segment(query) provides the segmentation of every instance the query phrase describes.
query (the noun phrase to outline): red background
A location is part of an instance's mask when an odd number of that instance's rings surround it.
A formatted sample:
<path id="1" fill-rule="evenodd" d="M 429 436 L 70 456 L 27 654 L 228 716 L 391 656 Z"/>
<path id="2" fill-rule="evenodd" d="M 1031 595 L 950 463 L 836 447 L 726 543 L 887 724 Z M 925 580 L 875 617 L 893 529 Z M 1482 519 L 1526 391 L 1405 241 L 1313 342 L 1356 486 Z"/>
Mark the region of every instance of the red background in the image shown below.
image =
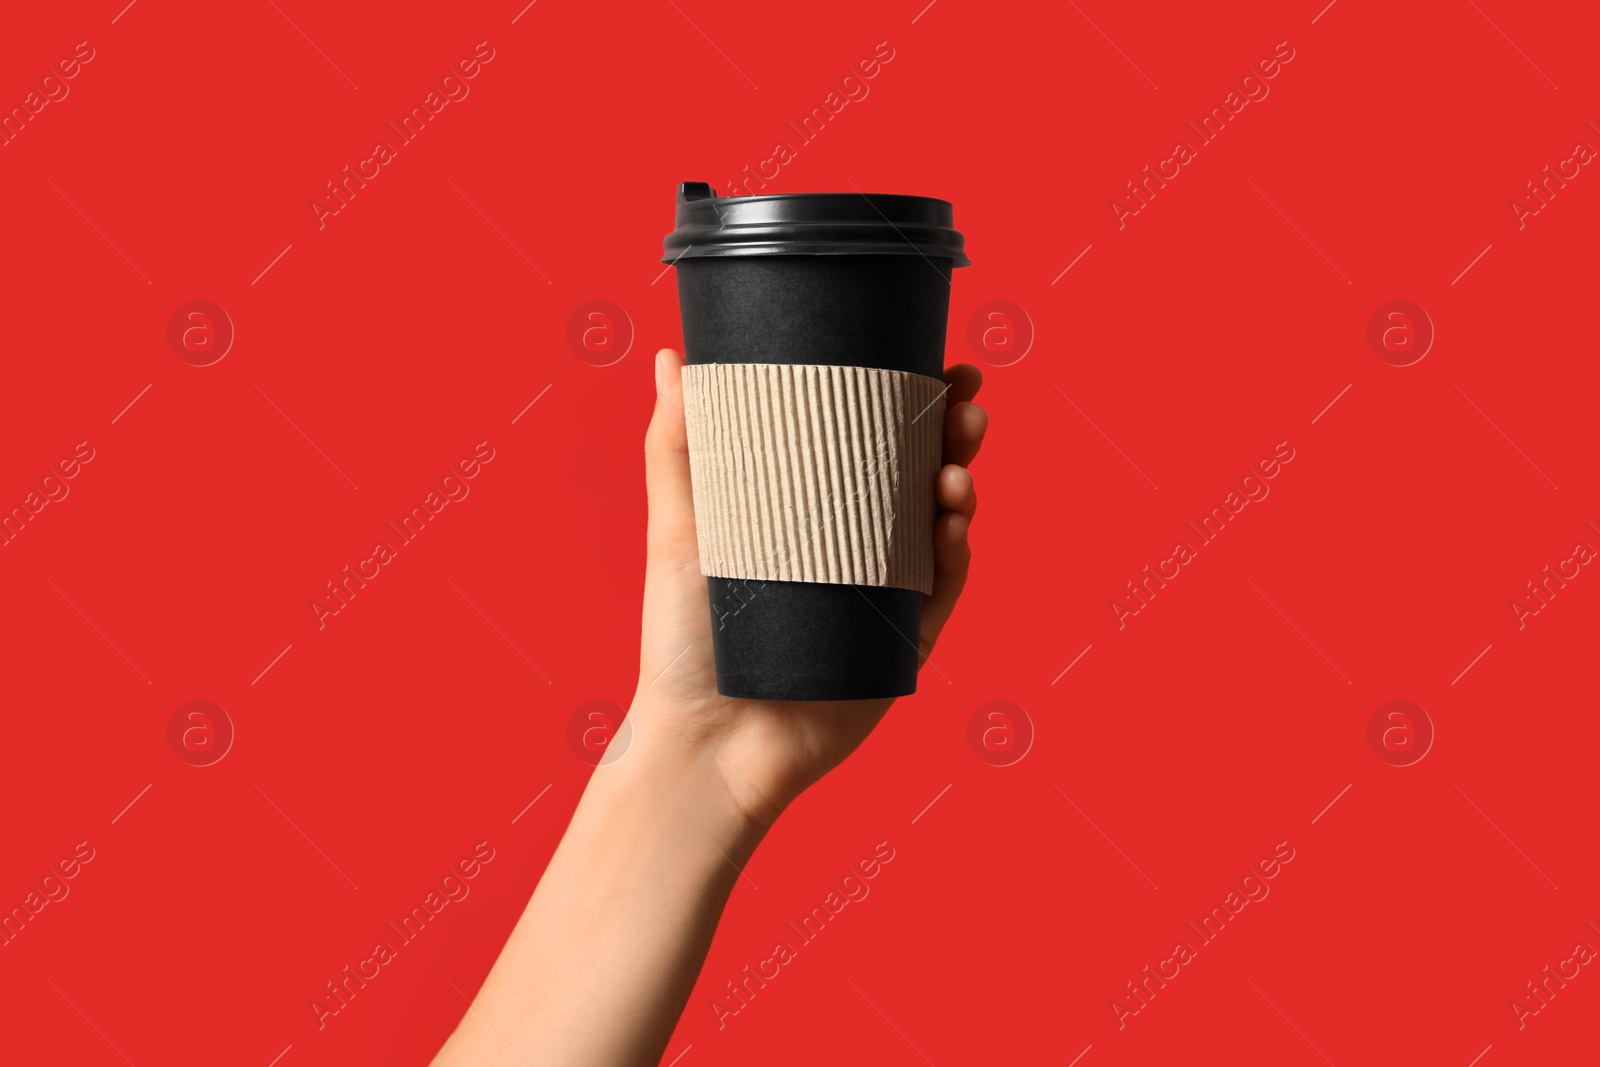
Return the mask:
<path id="1" fill-rule="evenodd" d="M 988 369 L 974 578 L 923 682 L 854 758 L 788 812 L 748 868 L 664 1062 L 1115 1063 L 1568 1064 L 1593 1054 L 1600 976 L 1587 967 L 1521 1028 L 1507 1002 L 1581 941 L 1600 948 L 1593 764 L 1598 578 L 1585 569 L 1520 630 L 1507 601 L 1595 532 L 1593 288 L 1600 180 L 1587 166 L 1520 230 L 1507 201 L 1581 142 L 1600 147 L 1592 25 L 1571 5 L 1310 3 L 1175 6 L 832 2 L 772 9 L 712 0 L 333 8 L 293 0 L 235 5 L 114 1 L 9 10 L 0 44 L 0 102 L 11 109 L 83 39 L 96 56 L 0 155 L 7 218 L 0 500 L 9 511 L 81 440 L 96 456 L 1 552 L 6 760 L 0 903 L 12 909 L 82 840 L 96 855 L 0 954 L 8 1061 L 92 1063 L 427 1063 L 481 981 L 556 843 L 589 771 L 565 742 L 570 713 L 587 700 L 627 701 L 634 687 L 644 516 L 641 451 L 656 346 L 680 342 L 673 277 L 658 262 L 678 180 L 725 181 L 759 161 L 882 40 L 895 56 L 769 189 L 896 191 L 950 198 L 974 263 L 953 284 L 949 357 L 970 360 L 965 327 L 983 301 L 1021 306 L 1036 336 L 1024 359 Z M 470 491 L 320 631 L 307 603 L 483 440 L 496 450 Z M 897 854 L 857 902 L 720 1031 L 709 1002 L 880 840 Z M 470 890 L 320 1030 L 308 1003 L 481 840 L 497 850 Z M 1258 501 L 1120 631 L 1107 603 L 1283 440 L 1296 452 Z M 1123 1027 L 1107 1005 L 1281 841 L 1296 851 L 1270 889 Z M 1295 53 L 1256 101 L 1121 230 L 1107 203 L 1284 40 Z M 423 133 L 320 230 L 308 203 L 482 40 L 495 56 Z M 1391 298 L 1421 305 L 1438 334 L 1424 360 L 1395 368 L 1367 347 L 1367 318 Z M 1424 707 L 1437 738 L 1420 763 L 1392 767 L 1367 745 L 1368 717 L 1391 698 Z M 173 709 L 196 698 L 224 707 L 237 735 L 220 763 L 188 766 L 166 742 Z M 237 334 L 221 362 L 196 368 L 168 348 L 167 319 L 193 298 L 222 306 Z M 968 719 L 991 699 L 1024 707 L 1037 737 L 1020 763 L 994 768 L 968 748 Z M 580 359 L 564 338 L 574 308 L 600 298 L 625 308 L 637 339 L 613 366 Z"/>

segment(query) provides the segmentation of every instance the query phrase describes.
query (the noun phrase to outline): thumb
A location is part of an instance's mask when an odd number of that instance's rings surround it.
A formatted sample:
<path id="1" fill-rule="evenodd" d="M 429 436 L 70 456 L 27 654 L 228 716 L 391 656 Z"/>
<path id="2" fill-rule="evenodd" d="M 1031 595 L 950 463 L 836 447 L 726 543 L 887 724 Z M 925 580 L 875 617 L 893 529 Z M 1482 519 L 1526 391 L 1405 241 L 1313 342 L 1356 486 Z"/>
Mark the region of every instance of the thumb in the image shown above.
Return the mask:
<path id="1" fill-rule="evenodd" d="M 674 570 L 698 560 L 689 458 L 680 373 L 685 361 L 681 355 L 670 349 L 660 349 L 655 358 L 655 376 L 657 399 L 645 440 L 648 515 L 648 567 L 664 566 Z"/>

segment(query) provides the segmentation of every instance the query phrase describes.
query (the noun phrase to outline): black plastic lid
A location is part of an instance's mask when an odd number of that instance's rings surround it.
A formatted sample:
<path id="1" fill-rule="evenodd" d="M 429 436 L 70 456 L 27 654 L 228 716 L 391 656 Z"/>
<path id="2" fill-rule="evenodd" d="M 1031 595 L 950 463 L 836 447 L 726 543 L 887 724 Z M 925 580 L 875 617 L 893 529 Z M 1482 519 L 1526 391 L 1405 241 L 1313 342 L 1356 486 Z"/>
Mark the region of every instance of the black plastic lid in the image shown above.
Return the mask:
<path id="1" fill-rule="evenodd" d="M 948 201 L 926 197 L 892 194 L 834 193 L 777 194 L 718 199 L 707 182 L 683 182 L 678 190 L 674 231 L 665 237 L 663 263 L 689 258 L 767 255 L 910 254 L 950 259 L 956 267 L 969 266 L 962 234 L 953 228 L 953 208 Z"/>

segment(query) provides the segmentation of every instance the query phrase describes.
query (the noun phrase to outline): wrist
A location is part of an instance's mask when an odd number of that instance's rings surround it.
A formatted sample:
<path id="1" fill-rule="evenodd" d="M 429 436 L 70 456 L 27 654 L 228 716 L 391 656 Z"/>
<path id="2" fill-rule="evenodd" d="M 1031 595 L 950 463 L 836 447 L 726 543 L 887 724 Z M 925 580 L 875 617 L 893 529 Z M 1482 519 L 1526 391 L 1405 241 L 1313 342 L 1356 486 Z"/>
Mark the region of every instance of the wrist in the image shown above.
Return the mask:
<path id="1" fill-rule="evenodd" d="M 586 793 L 630 819 L 643 817 L 664 832 L 686 831 L 690 847 L 709 854 L 718 862 L 741 870 L 772 822 L 743 801 L 724 772 L 723 745 L 716 737 L 688 736 L 654 714 L 651 708 L 635 701 L 627 717 L 628 728 L 610 742 L 627 746 L 612 753 L 595 769 Z"/>

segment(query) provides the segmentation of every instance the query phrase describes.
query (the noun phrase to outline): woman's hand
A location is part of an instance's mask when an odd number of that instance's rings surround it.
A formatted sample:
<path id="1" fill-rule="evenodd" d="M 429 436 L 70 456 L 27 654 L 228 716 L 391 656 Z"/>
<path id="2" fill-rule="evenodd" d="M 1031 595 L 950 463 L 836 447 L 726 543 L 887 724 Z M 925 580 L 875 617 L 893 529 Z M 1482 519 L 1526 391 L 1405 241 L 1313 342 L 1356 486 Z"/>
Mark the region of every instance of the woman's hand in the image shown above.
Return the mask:
<path id="1" fill-rule="evenodd" d="M 645 443 L 649 516 L 640 677 L 630 713 L 635 742 L 686 748 L 711 765 L 732 803 L 759 836 L 794 798 L 850 754 L 866 737 L 889 709 L 892 699 L 832 702 L 774 702 L 723 697 L 717 692 L 706 579 L 700 573 L 680 375 L 683 357 L 665 348 L 655 358 L 657 401 Z M 934 530 L 936 573 L 932 593 L 924 598 L 919 644 L 925 663 L 964 586 L 970 563 L 968 532 L 976 506 L 975 484 L 967 467 L 979 450 L 988 423 L 985 411 L 973 402 L 983 379 L 977 367 L 961 364 L 947 370 L 943 463 L 937 479 L 938 514 Z"/>
<path id="2" fill-rule="evenodd" d="M 729 895 L 740 879 L 759 889 L 742 870 L 763 834 L 790 801 L 855 749 L 887 711 L 892 700 L 782 703 L 725 698 L 717 694 L 706 578 L 700 574 L 677 353 L 663 349 L 655 362 L 658 399 L 646 440 L 649 525 L 640 680 L 628 719 L 633 731 L 627 746 L 595 769 L 563 838 L 490 975 L 436 1062 L 436 1067 L 651 1063 L 659 1060 L 690 995 Z M 977 368 L 959 365 L 949 371 L 943 467 L 938 476 L 935 585 L 923 605 L 920 650 L 927 657 L 961 590 L 970 564 L 967 533 L 976 502 L 969 464 L 985 435 L 986 414 L 971 401 L 982 380 Z"/>

